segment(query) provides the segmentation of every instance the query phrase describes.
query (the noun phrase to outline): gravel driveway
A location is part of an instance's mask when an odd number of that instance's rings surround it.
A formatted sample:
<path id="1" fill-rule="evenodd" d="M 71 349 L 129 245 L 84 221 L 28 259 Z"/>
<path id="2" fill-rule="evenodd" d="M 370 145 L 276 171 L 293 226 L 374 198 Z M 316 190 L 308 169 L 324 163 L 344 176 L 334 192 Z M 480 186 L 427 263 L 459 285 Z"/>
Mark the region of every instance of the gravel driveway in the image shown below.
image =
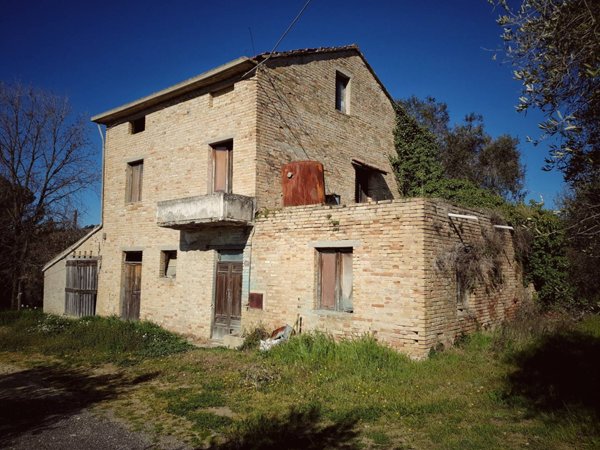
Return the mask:
<path id="1" fill-rule="evenodd" d="M 151 376 L 142 378 L 128 379 L 119 374 L 92 374 L 82 371 L 60 368 L 53 366 L 42 366 L 31 369 L 24 369 L 0 362 L 0 448 L 17 449 L 153 449 L 158 448 L 181 449 L 188 448 L 174 440 L 166 440 L 156 444 L 148 434 L 129 430 L 125 425 L 94 408 L 99 402 L 113 398 L 138 384 L 150 380 Z"/>

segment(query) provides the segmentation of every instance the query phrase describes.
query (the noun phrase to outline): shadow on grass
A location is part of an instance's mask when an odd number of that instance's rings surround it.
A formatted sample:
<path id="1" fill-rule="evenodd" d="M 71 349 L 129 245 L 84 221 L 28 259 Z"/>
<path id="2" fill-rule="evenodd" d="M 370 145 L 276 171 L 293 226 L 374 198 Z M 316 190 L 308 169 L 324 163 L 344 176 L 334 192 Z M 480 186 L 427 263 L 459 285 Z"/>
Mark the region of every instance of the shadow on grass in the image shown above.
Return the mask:
<path id="1" fill-rule="evenodd" d="M 511 361 L 519 368 L 508 378 L 508 400 L 523 402 L 526 407 L 535 412 L 582 414 L 591 417 L 596 424 L 595 431 L 600 431 L 598 420 L 600 416 L 600 338 L 587 334 L 573 331 L 545 337 L 531 349 L 512 356 Z M 564 415 L 558 414 L 559 419 Z M 563 419 L 569 420 L 568 416 Z"/>
<path id="2" fill-rule="evenodd" d="M 221 444 L 213 443 L 209 449 L 217 450 L 256 449 L 264 450 L 277 449 L 304 449 L 308 450 L 327 449 L 344 449 L 351 450 L 360 448 L 356 442 L 357 433 L 355 427 L 358 419 L 351 415 L 335 423 L 326 425 L 322 423 L 322 415 L 319 406 L 312 406 L 304 410 L 292 409 L 282 417 L 269 417 L 263 416 L 242 422 L 237 431 L 231 436 L 228 442 Z"/>
<path id="3" fill-rule="evenodd" d="M 8 446 L 13 439 L 24 433 L 38 433 L 54 425 L 61 420 L 79 412 L 96 403 L 114 398 L 135 386 L 156 377 L 157 373 L 149 374 L 132 379 L 119 374 L 92 375 L 82 371 L 59 368 L 54 366 L 41 366 L 33 369 L 25 370 L 0 376 L 0 448 Z"/>

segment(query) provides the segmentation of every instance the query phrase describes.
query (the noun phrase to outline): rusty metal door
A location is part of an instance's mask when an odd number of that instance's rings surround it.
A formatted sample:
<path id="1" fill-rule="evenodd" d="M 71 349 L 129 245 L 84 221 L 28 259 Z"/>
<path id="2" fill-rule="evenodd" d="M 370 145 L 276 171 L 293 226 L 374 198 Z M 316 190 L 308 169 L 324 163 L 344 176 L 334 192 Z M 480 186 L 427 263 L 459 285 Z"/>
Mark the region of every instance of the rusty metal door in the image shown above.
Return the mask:
<path id="1" fill-rule="evenodd" d="M 95 315 L 97 288 L 97 260 L 93 259 L 74 260 L 66 260 L 66 276 L 65 299 L 65 314 L 79 317 Z"/>
<path id="2" fill-rule="evenodd" d="M 239 261 L 221 261 L 217 263 L 216 278 L 213 329 L 212 335 L 213 339 L 222 339 L 224 335 L 236 334 L 240 331 L 241 315 L 241 300 L 242 280 L 243 264 Z"/>
<path id="3" fill-rule="evenodd" d="M 140 263 L 126 262 L 124 266 L 124 293 L 121 317 L 126 320 L 138 320 L 140 315 L 141 280 L 141 274 L 142 264 Z"/>

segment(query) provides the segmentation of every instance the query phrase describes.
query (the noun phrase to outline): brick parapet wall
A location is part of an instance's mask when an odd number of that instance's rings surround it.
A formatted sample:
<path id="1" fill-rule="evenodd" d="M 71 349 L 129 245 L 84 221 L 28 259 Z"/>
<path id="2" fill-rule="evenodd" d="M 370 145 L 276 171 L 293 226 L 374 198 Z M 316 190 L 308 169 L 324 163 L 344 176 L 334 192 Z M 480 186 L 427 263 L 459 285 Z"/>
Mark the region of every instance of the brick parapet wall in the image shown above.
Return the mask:
<path id="1" fill-rule="evenodd" d="M 450 344 L 460 335 L 480 329 L 495 327 L 511 316 L 527 294 L 522 281 L 522 269 L 516 261 L 511 230 L 494 228 L 489 215 L 473 209 L 455 207 L 440 201 L 433 200 L 428 202 L 425 211 L 425 234 L 426 238 L 424 271 L 427 280 L 426 301 L 426 342 L 429 347 Z M 472 290 L 468 292 L 464 304 L 458 301 L 456 275 L 455 268 L 447 263 L 453 258 L 448 256 L 466 246 L 491 249 L 490 241 L 495 239 L 501 248 L 497 258 L 501 282 L 492 283 L 490 270 L 493 266 L 490 253 L 481 266 L 484 279 L 476 282 Z M 475 216 L 478 220 L 459 218 L 449 218 L 448 213 Z"/>
<path id="2" fill-rule="evenodd" d="M 419 357 L 426 351 L 422 341 L 426 323 L 425 308 L 424 247 L 424 200 L 410 199 L 384 202 L 331 207 L 316 206 L 284 208 L 257 219 L 252 239 L 250 291 L 264 294 L 264 311 L 249 309 L 243 313 L 243 327 L 250 328 L 259 322 L 271 327 L 294 323 L 299 315 L 303 318 L 304 329 L 319 329 L 340 337 L 372 333 L 381 340 L 406 353 Z M 347 242 L 348 247 L 353 247 L 353 313 L 324 311 L 317 308 L 317 293 L 316 248 L 342 242 Z"/>
<path id="3" fill-rule="evenodd" d="M 520 271 L 515 263 L 510 232 L 493 229 L 489 217 L 475 211 L 454 207 L 438 200 L 424 199 L 402 199 L 393 201 L 335 207 L 309 206 L 286 208 L 269 212 L 267 216 L 257 218 L 251 244 L 250 292 L 262 293 L 264 297 L 264 310 L 247 309 L 243 314 L 243 327 L 251 328 L 260 322 L 270 327 L 292 324 L 301 315 L 305 330 L 320 329 L 341 338 L 370 333 L 395 348 L 416 358 L 421 358 L 440 343 L 450 343 L 461 333 L 498 324 L 513 312 L 522 295 Z M 505 240 L 502 269 L 504 284 L 498 290 L 490 291 L 478 284 L 462 311 L 457 309 L 455 273 L 439 270 L 437 259 L 461 241 L 447 214 L 451 211 L 460 214 L 474 214 L 480 219 L 476 222 L 463 219 L 456 225 L 464 241 L 474 244 L 481 240 L 481 230 L 502 235 Z M 353 250 L 353 313 L 323 311 L 317 308 L 317 248 L 345 241 Z"/>

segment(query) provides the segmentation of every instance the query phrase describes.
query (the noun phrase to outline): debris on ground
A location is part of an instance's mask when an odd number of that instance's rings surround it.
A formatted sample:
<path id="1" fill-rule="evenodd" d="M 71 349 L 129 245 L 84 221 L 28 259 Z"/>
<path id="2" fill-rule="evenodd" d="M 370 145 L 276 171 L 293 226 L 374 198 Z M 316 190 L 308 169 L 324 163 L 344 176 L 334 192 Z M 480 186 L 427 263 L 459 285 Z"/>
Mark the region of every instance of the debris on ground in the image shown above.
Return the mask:
<path id="1" fill-rule="evenodd" d="M 265 340 L 260 340 L 260 351 L 266 351 L 270 350 L 273 346 L 278 345 L 286 341 L 295 333 L 294 329 L 290 326 L 286 324 L 286 325 L 276 329 L 272 332 L 270 337 Z"/>

